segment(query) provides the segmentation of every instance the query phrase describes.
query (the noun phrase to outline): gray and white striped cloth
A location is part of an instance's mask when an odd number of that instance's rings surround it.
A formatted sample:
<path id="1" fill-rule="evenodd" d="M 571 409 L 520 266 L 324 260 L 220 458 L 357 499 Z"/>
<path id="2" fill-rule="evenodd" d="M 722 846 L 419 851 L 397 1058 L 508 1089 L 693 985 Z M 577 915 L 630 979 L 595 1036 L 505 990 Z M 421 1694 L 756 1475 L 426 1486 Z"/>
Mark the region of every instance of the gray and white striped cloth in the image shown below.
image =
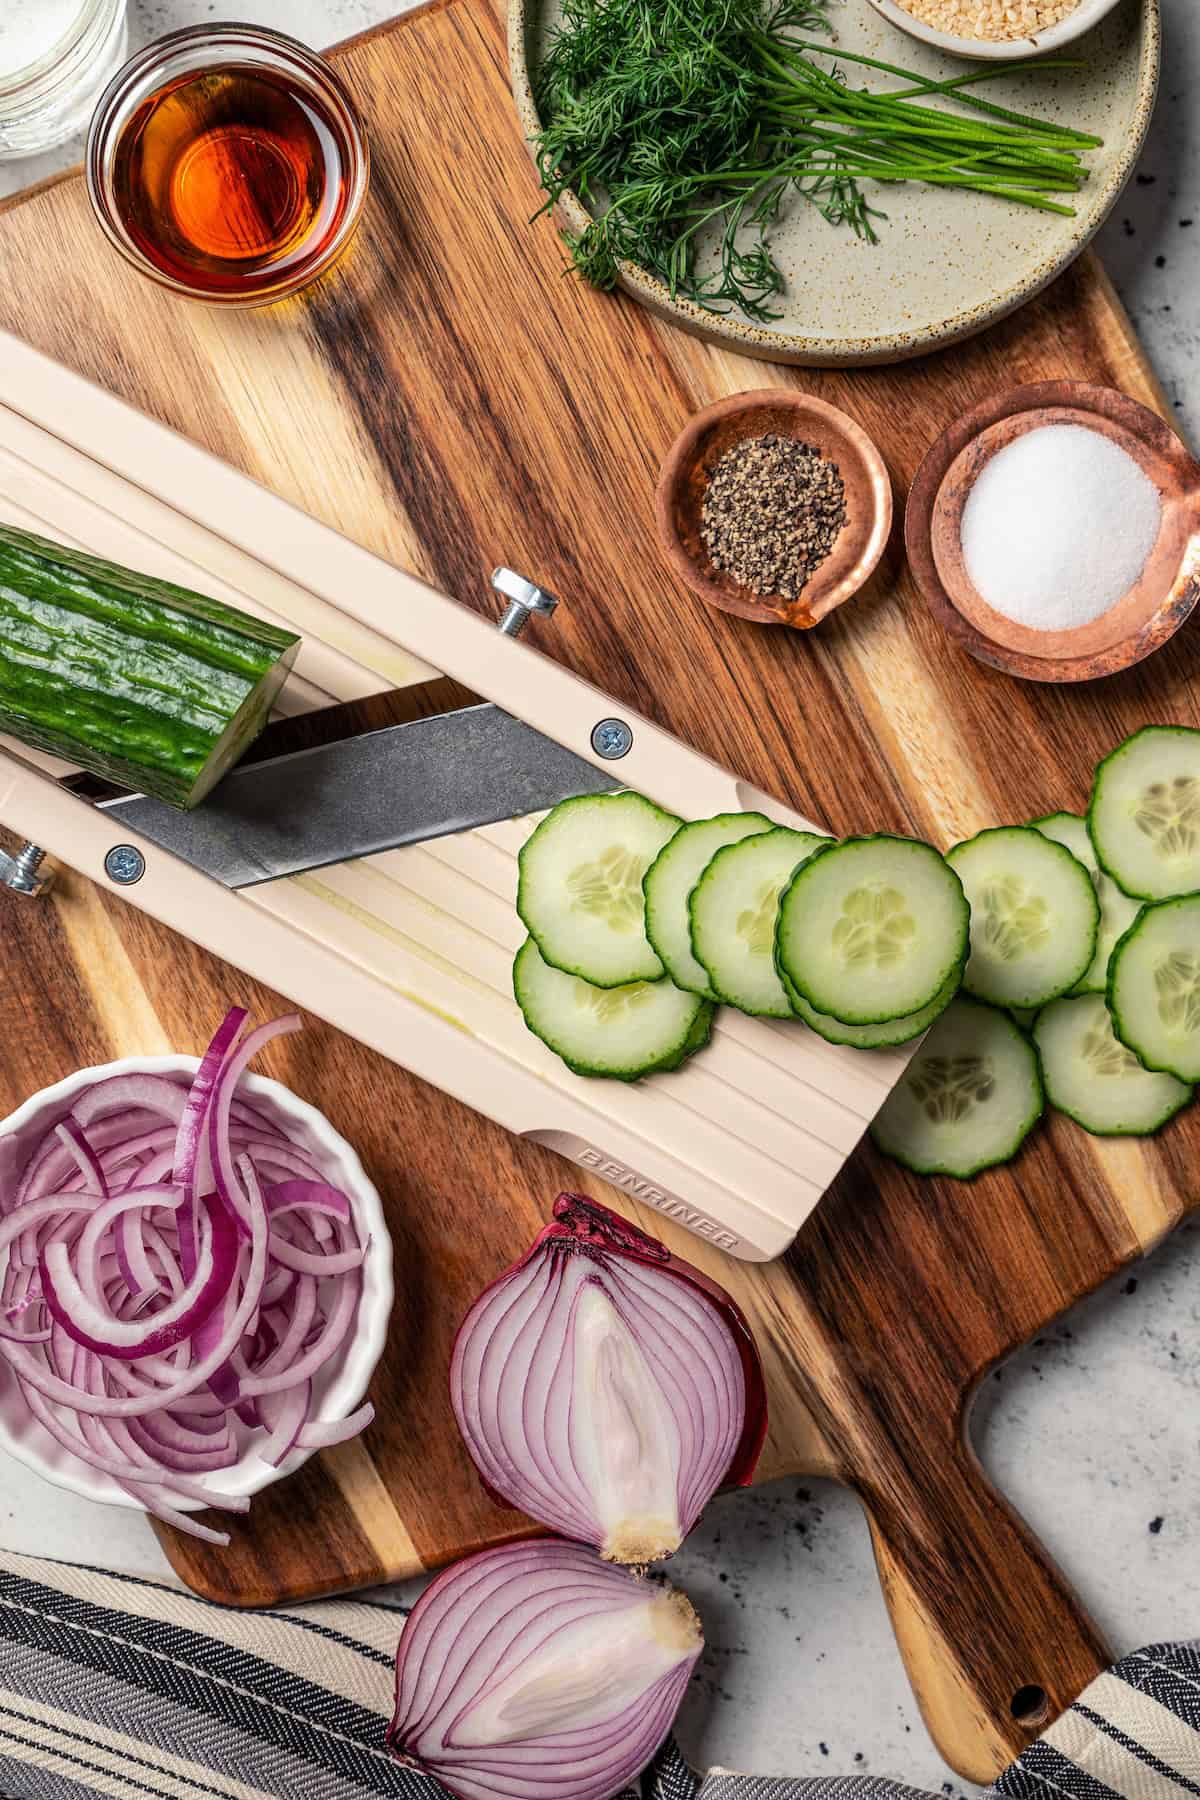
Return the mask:
<path id="1" fill-rule="evenodd" d="M 392 1710 L 394 1654 L 404 1615 L 400 1608 L 355 1598 L 249 1613 L 207 1603 L 179 1587 L 0 1551 L 0 1800 L 447 1800 L 439 1784 L 392 1761 L 383 1737 Z M 1200 1795 L 1200 1645 L 1174 1643 L 1137 1651 L 1104 1675 L 996 1782 L 995 1800 L 1177 1800 Z M 715 1771 L 699 1777 L 669 1744 L 630 1800 L 932 1800 L 914 1789 L 877 1778 L 789 1780 Z"/>

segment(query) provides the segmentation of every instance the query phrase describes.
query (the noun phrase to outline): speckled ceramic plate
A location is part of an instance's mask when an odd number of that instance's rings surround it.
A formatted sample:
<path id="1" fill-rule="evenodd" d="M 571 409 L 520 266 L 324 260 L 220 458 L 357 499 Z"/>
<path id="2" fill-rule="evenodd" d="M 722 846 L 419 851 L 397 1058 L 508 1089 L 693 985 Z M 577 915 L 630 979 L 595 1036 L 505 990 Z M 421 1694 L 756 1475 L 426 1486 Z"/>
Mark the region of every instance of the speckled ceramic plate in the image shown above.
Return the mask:
<path id="1" fill-rule="evenodd" d="M 663 285 L 631 264 L 623 266 L 622 285 L 645 306 L 700 336 L 765 360 L 815 365 L 897 362 L 968 336 L 997 320 L 1048 284 L 1087 244 L 1116 202 L 1140 151 L 1153 109 L 1160 61 L 1159 0 L 1123 0 L 1101 25 L 1070 47 L 1078 69 L 1040 73 L 1036 61 L 986 87 L 989 99 L 1104 136 L 1103 148 L 1089 154 L 1090 180 L 1077 199 L 1074 218 L 1039 213 L 959 190 L 892 187 L 874 196 L 888 217 L 879 222 L 880 243 L 867 244 L 798 204 L 775 236 L 775 251 L 788 279 L 779 321 L 766 326 L 673 300 Z M 961 61 L 925 46 L 890 26 L 867 0 L 833 0 L 834 43 L 940 79 L 964 66 Z M 556 14 L 557 0 L 509 0 L 509 65 L 520 119 L 529 136 L 539 127 L 528 74 Z M 581 230 L 587 216 L 573 195 L 562 206 L 562 223 Z M 894 85 L 894 79 L 863 70 L 864 86 Z"/>

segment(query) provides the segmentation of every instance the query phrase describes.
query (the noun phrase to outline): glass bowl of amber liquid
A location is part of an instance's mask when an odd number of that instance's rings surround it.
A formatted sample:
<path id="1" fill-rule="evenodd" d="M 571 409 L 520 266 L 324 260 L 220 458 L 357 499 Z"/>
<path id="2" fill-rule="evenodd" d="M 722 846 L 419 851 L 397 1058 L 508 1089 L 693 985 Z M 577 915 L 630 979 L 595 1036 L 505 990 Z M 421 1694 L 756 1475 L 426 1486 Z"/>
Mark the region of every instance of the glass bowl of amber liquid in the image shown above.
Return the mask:
<path id="1" fill-rule="evenodd" d="M 361 215 L 369 180 L 369 154 L 361 120 L 343 83 L 327 62 L 285 34 L 242 24 L 211 24 L 170 33 L 126 62 L 101 97 L 92 120 L 85 160 L 89 191 L 98 220 L 113 245 L 140 271 L 173 292 L 221 306 L 260 306 L 301 290 L 332 266 L 347 247 Z"/>

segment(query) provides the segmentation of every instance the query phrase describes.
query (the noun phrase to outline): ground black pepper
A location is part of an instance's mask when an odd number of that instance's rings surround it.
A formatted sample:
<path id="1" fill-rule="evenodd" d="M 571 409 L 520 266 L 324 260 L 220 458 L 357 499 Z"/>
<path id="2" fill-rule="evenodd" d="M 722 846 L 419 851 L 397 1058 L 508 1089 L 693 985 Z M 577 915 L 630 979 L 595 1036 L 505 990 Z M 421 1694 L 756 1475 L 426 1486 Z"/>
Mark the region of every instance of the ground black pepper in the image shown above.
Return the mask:
<path id="1" fill-rule="evenodd" d="M 738 441 L 711 468 L 701 510 L 701 535 L 715 568 L 728 572 L 738 584 L 760 594 L 796 599 L 814 572 L 828 556 L 846 522 L 845 487 L 838 467 L 815 447 L 789 437 L 770 433 Z"/>

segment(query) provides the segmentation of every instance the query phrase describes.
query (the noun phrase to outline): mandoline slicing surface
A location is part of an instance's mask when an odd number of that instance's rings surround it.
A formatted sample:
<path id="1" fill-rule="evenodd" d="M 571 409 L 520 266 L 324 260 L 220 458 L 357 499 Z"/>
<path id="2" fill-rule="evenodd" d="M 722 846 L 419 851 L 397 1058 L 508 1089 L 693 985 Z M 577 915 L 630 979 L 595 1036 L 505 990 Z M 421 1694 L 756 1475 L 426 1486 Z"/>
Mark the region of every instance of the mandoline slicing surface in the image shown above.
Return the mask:
<path id="1" fill-rule="evenodd" d="M 717 619 L 673 584 L 655 551 L 651 500 L 658 460 L 690 411 L 720 394 L 762 384 L 765 372 L 561 278 L 562 254 L 545 220 L 506 92 L 502 25 L 481 0 L 450 0 L 347 47 L 340 63 L 368 116 L 376 173 L 364 231 L 339 275 L 305 301 L 233 317 L 179 304 L 126 271 L 93 231 L 78 178 L 45 187 L 0 218 L 0 324 L 188 434 L 310 511 L 449 592 L 485 606 L 486 571 L 503 559 L 568 597 L 542 642 L 561 660 L 832 830 L 913 829 L 944 846 L 985 825 L 1083 803 L 1093 762 L 1127 729 L 1150 718 L 1197 723 L 1195 634 L 1120 680 L 1070 692 L 1016 684 L 965 659 L 940 636 L 903 573 L 898 538 L 871 590 L 809 637 Z M 1184 1212 L 1200 1138 L 1193 1115 L 1150 1144 L 1097 1142 L 1056 1120 L 1012 1167 L 968 1186 L 916 1182 L 862 1149 L 783 1262 L 766 1269 L 737 1265 L 672 1227 L 671 1242 L 725 1279 L 750 1312 L 769 1364 L 774 1422 L 762 1473 L 833 1474 L 856 1487 L 868 1509 L 892 1616 L 924 1709 L 944 1753 L 965 1775 L 983 1778 L 1029 1737 L 1009 1709 L 1019 1687 L 1043 1685 L 1054 1710 L 1071 1699 L 1106 1656 L 1103 1644 L 1025 1529 L 983 1481 L 962 1433 L 968 1397 L 987 1367 L 1163 1235 Z M 163 1533 L 178 1571 L 204 1593 L 250 1605 L 351 1587 L 432 1564 L 524 1528 L 485 1502 L 456 1443 L 443 1383 L 453 1327 L 478 1288 L 528 1242 L 558 1188 L 587 1183 L 548 1152 L 521 1143 L 317 1024 L 264 1062 L 355 1139 L 386 1197 L 403 1281 L 391 1349 L 375 1393 L 381 1419 L 366 1442 L 327 1456 L 259 1503 L 225 1555 Z M 45 906 L 4 909 L 0 1017 L 0 1107 L 86 1062 L 198 1043 L 234 990 L 264 1015 L 280 1002 L 106 894 L 70 877 Z M 963 407 L 1013 381 L 1071 377 L 1111 383 L 1161 405 L 1152 377 L 1097 263 L 1087 258 L 1036 303 L 974 343 L 893 372 L 769 372 L 847 407 L 881 442 L 901 494 L 925 446 Z M 349 670 L 316 657 L 298 707 L 341 692 Z M 337 646 L 355 668 L 378 669 L 375 647 Z M 427 673 L 399 656 L 389 676 L 399 686 Z M 23 476 L 6 460 L 0 492 Z M 399 870 L 363 876 L 393 888 Z"/>

